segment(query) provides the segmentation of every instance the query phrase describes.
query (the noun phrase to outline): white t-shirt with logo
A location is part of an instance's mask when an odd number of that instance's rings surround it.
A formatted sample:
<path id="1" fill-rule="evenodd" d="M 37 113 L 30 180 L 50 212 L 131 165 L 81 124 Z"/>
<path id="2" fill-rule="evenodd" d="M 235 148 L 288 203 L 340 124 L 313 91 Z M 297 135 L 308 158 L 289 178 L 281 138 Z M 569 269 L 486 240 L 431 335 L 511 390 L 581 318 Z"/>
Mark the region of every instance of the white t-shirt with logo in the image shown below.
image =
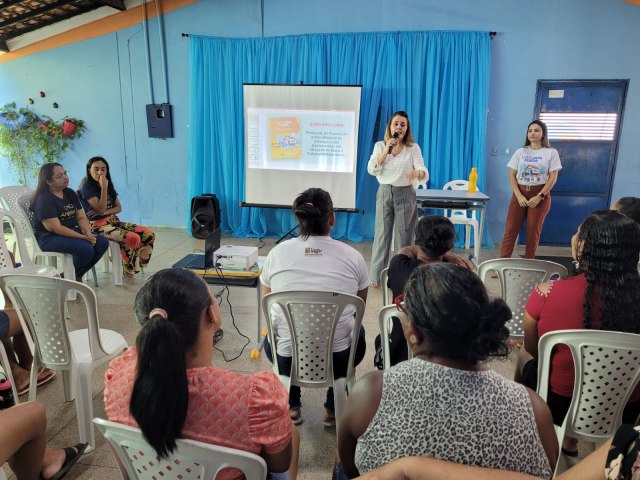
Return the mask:
<path id="1" fill-rule="evenodd" d="M 518 185 L 531 186 L 543 185 L 547 183 L 549 179 L 549 173 L 553 171 L 562 169 L 559 155 L 556 149 L 552 148 L 543 148 L 536 150 L 526 147 L 518 148 L 506 166 L 517 171 L 516 178 Z"/>
<path id="2" fill-rule="evenodd" d="M 286 241 L 274 247 L 268 255 L 260 277 L 262 284 L 276 292 L 299 290 L 340 292 L 354 295 L 370 285 L 369 273 L 363 256 L 349 245 L 333 239 L 329 236 L 311 236 L 306 239 L 297 238 Z M 353 332 L 355 307 L 348 306 L 336 326 L 333 351 L 338 352 L 343 351 L 350 347 Z M 272 323 L 278 343 L 277 350 L 281 356 L 292 356 L 290 332 L 283 312 L 278 306 L 273 306 L 271 312 Z"/>

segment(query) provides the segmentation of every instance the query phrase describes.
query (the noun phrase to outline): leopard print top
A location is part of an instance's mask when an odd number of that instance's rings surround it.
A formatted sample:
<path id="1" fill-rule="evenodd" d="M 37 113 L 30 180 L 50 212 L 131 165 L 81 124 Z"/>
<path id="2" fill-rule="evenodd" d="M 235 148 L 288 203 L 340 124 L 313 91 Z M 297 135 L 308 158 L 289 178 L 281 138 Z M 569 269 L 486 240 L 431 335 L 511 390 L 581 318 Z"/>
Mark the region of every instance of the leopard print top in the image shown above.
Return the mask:
<path id="1" fill-rule="evenodd" d="M 381 401 L 377 412 L 363 435 L 358 439 L 355 456 L 355 464 L 361 474 L 403 457 L 413 455 L 430 457 L 465 464 L 518 472 L 544 478 L 551 478 L 552 471 L 538 432 L 530 399 L 525 387 L 507 379 L 490 370 L 478 372 L 455 369 L 414 358 L 384 372 Z"/>

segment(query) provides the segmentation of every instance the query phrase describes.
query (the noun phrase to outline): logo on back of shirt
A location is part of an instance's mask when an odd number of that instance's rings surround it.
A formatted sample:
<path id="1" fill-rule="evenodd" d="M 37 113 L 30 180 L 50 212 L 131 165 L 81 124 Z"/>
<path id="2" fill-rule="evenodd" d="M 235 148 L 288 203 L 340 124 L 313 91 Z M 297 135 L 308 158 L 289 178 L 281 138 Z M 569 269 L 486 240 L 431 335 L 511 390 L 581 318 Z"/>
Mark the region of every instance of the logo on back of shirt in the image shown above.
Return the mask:
<path id="1" fill-rule="evenodd" d="M 307 255 L 322 255 L 322 249 L 309 247 L 306 247 L 304 252 L 306 256 Z"/>

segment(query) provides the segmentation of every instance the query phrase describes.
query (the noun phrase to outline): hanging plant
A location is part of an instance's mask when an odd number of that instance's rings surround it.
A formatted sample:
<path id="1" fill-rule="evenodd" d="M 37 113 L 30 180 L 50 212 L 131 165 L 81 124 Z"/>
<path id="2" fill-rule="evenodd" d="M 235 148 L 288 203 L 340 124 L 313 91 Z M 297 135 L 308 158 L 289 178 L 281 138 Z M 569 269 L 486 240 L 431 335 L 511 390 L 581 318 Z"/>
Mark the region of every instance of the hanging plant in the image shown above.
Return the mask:
<path id="1" fill-rule="evenodd" d="M 75 118 L 71 118 L 65 117 L 62 123 L 62 135 L 67 138 L 71 140 L 81 135 L 81 133 L 84 128 L 84 121 Z"/>
<path id="2" fill-rule="evenodd" d="M 26 108 L 16 109 L 16 103 L 9 103 L 0 108 L 0 153 L 8 158 L 10 163 L 16 170 L 21 184 L 26 185 L 30 179 L 34 178 L 43 163 L 48 163 L 59 161 L 64 151 L 68 149 L 71 141 L 81 137 L 84 131 L 84 122 L 78 119 L 66 118 L 57 122 L 46 116 L 39 117 L 36 113 Z"/>

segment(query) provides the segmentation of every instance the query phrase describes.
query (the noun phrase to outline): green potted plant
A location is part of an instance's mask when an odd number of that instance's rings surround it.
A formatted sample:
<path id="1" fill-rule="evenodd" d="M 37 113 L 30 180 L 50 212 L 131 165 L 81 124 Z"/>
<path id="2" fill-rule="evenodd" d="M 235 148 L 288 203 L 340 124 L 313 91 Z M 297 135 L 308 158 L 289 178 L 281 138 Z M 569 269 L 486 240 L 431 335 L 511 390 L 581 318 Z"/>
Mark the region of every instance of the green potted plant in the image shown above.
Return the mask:
<path id="1" fill-rule="evenodd" d="M 0 153 L 8 158 L 10 163 L 16 170 L 21 184 L 26 185 L 36 174 L 42 164 L 58 161 L 63 153 L 68 149 L 71 141 L 81 137 L 84 131 L 84 121 L 67 117 L 60 121 L 55 121 L 46 116 L 40 117 L 28 108 L 16 108 L 15 102 L 0 107 Z M 65 131 L 65 122 L 69 122 Z"/>

